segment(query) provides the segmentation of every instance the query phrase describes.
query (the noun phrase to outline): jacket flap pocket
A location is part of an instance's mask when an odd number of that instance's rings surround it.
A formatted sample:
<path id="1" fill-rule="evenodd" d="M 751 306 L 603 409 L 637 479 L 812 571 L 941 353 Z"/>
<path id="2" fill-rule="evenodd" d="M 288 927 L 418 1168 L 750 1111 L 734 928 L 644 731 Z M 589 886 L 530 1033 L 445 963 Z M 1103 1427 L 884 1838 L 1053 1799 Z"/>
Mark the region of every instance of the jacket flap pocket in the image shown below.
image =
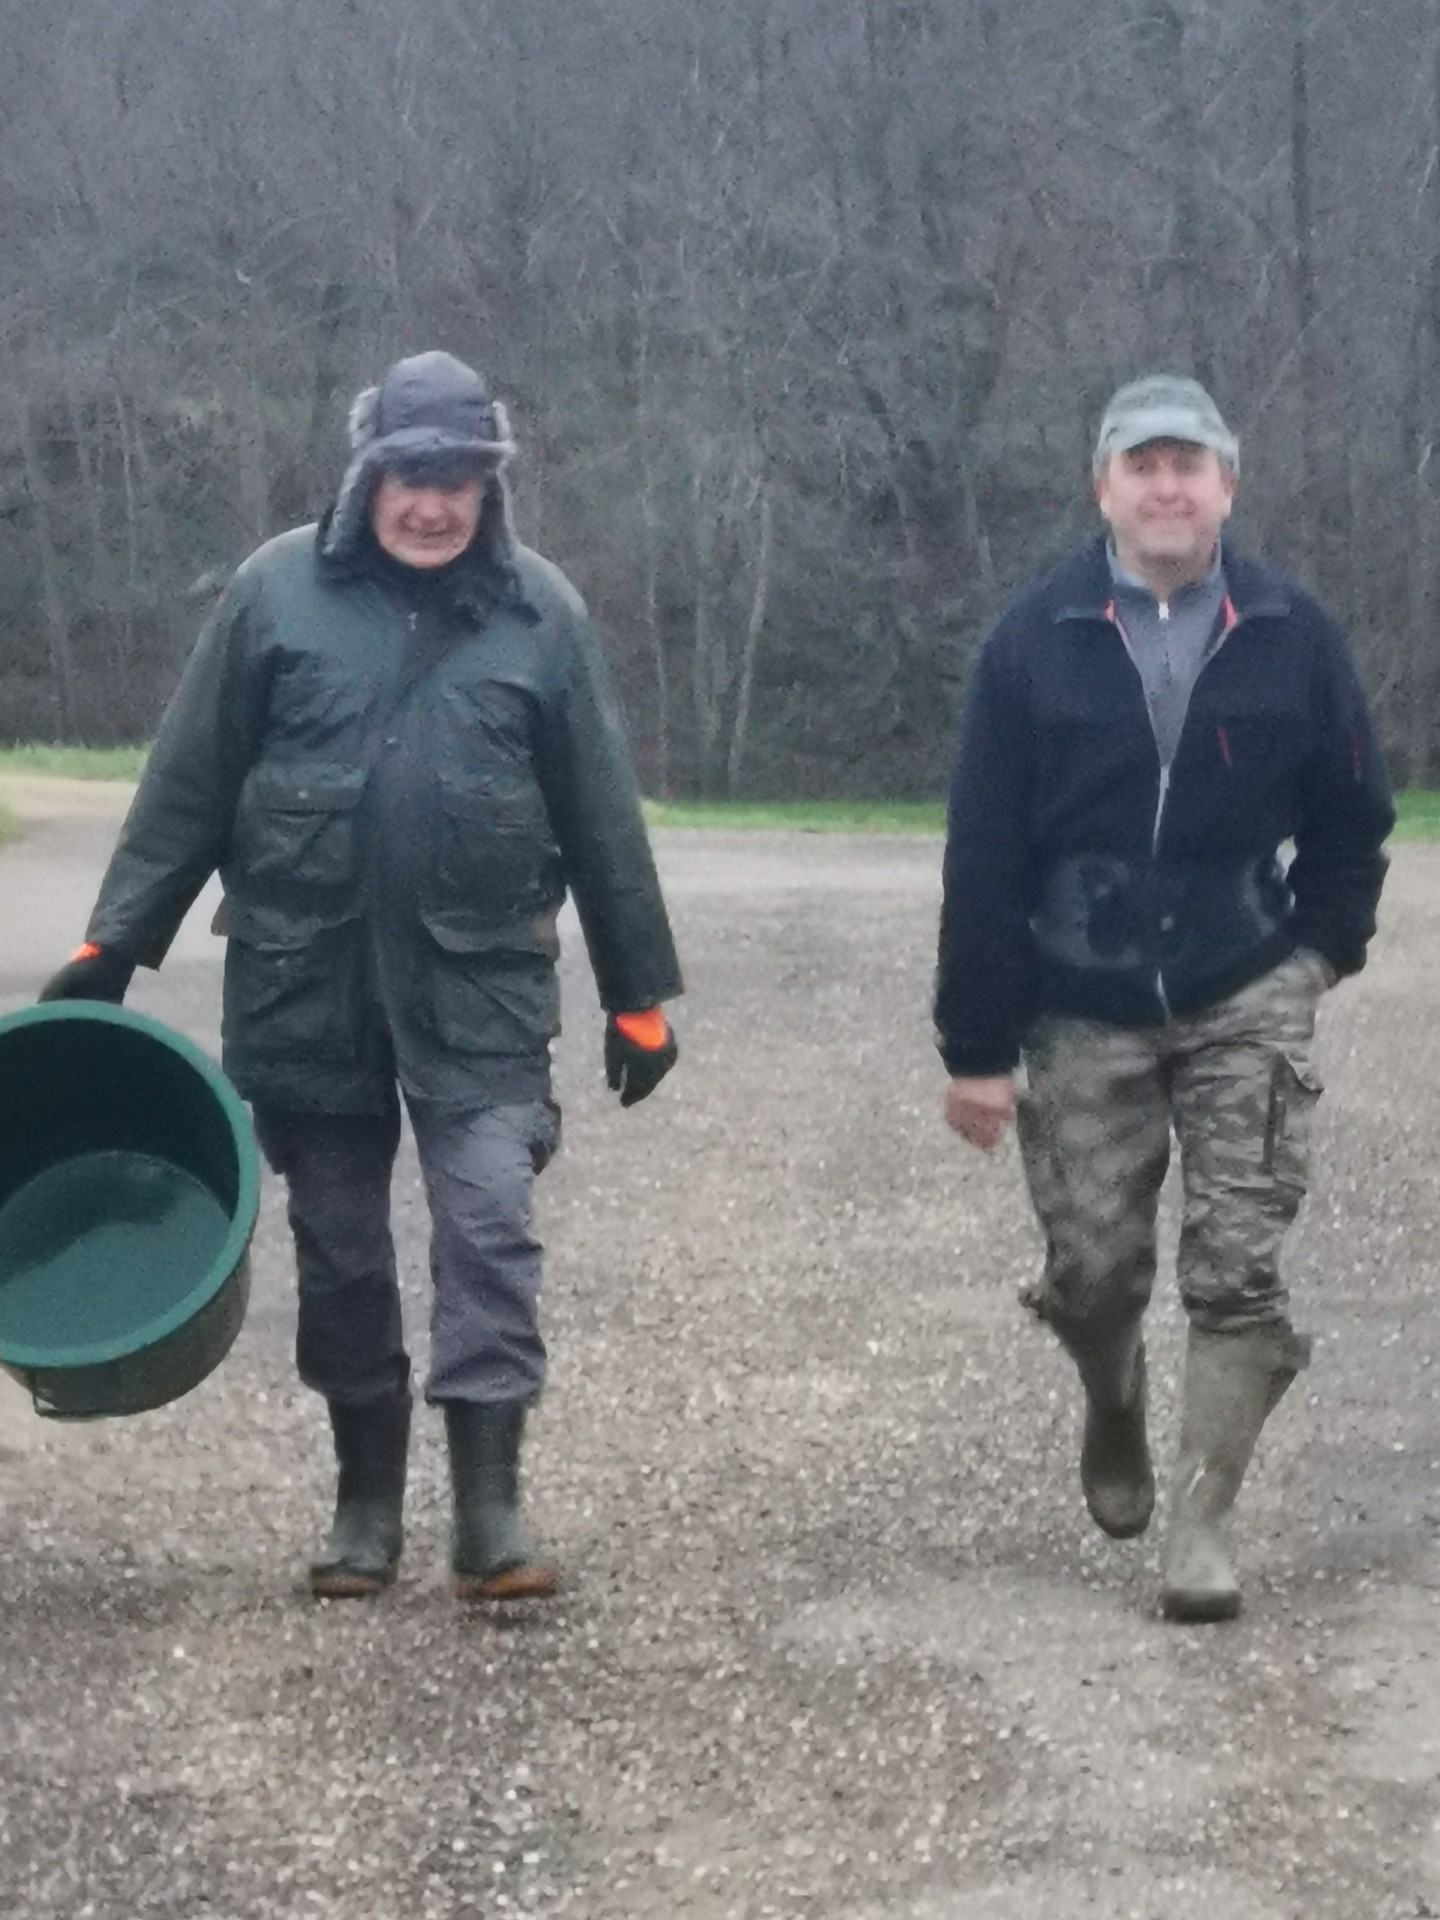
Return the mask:
<path id="1" fill-rule="evenodd" d="M 298 913 L 291 907 L 275 907 L 242 900 L 228 893 L 215 917 L 214 929 L 243 944 L 272 951 L 299 951 L 309 946 L 323 933 L 359 917 L 355 914 L 327 915 L 317 912 Z"/>
<path id="2" fill-rule="evenodd" d="M 312 769 L 263 770 L 251 777 L 248 796 L 255 804 L 279 811 L 310 812 L 343 812 L 355 808 L 363 795 L 366 775 L 362 769 L 319 767 Z"/>
<path id="3" fill-rule="evenodd" d="M 451 818 L 502 830 L 542 825 L 547 818 L 542 798 L 536 789 L 502 790 L 489 780 L 460 782 L 442 780 L 440 799 L 442 810 Z"/>
<path id="4" fill-rule="evenodd" d="M 462 907 L 444 908 L 423 908 L 420 916 L 429 935 L 442 950 L 455 955 L 504 954 L 530 961 L 537 957 L 552 963 L 559 957 L 558 910 L 552 909 L 497 925 L 493 918 L 482 918 L 474 909 Z"/>

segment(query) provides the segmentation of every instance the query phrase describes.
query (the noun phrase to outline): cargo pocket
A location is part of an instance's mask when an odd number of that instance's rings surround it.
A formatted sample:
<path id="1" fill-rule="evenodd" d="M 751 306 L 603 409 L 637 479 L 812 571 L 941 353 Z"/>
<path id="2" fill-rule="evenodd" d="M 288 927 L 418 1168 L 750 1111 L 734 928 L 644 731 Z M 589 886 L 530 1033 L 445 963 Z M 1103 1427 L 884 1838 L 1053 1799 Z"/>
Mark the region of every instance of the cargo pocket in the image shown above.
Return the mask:
<path id="1" fill-rule="evenodd" d="M 498 792 L 489 784 L 462 784 L 442 782 L 435 866 L 436 889 L 443 900 L 469 902 L 495 920 L 534 910 L 542 903 L 546 868 L 558 869 L 558 851 L 538 789 Z"/>
<path id="2" fill-rule="evenodd" d="M 1261 1154 L 1261 1171 L 1273 1181 L 1278 1195 L 1296 1205 L 1306 1192 L 1314 1109 L 1323 1091 L 1323 1081 L 1308 1053 L 1294 1048 L 1274 1055 L 1270 1077 Z"/>
<path id="3" fill-rule="evenodd" d="M 537 1104 L 536 1123 L 529 1142 L 532 1171 L 538 1177 L 560 1149 L 562 1132 L 561 1109 L 552 1098 Z"/>
<path id="4" fill-rule="evenodd" d="M 330 767 L 310 770 L 258 771 L 247 782 L 238 808 L 231 860 L 247 879 L 283 883 L 287 887 L 341 887 L 355 880 L 359 864 L 358 811 L 366 780 L 362 770 Z"/>
<path id="5" fill-rule="evenodd" d="M 357 1046 L 360 1017 L 362 952 L 357 933 L 359 922 L 323 929 L 302 943 L 232 933 L 227 950 L 223 986 L 223 1035 L 226 1046 L 242 1056 L 318 1058 L 350 1053 Z"/>
<path id="6" fill-rule="evenodd" d="M 430 968 L 430 1023 L 436 1039 L 446 1047 L 469 1053 L 510 1055 L 542 1052 L 559 1030 L 559 982 L 553 963 L 543 954 L 506 944 L 502 936 L 439 914 L 426 914 L 423 921 L 437 950 Z"/>

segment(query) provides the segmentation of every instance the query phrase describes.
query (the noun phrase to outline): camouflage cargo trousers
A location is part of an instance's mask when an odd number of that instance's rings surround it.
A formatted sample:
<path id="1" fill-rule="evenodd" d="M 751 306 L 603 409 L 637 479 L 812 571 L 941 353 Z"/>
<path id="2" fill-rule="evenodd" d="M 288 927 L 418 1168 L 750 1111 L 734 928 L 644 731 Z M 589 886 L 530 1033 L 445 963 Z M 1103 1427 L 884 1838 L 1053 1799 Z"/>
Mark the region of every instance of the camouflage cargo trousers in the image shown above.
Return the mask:
<path id="1" fill-rule="evenodd" d="M 1125 1322 L 1144 1311 L 1156 1275 L 1156 1206 L 1175 1137 L 1183 1174 L 1183 1212 L 1177 1263 L 1180 1294 L 1193 1323 L 1214 1332 L 1285 1320 L 1288 1295 L 1279 1272 L 1280 1246 L 1306 1190 L 1313 1110 L 1322 1088 L 1311 1054 L 1317 1003 L 1331 977 L 1326 961 L 1303 950 L 1222 1002 L 1155 1027 L 1118 1027 L 1047 1016 L 1033 1030 L 1024 1053 L 1028 1083 L 1019 1098 L 1017 1121 L 1025 1175 L 1047 1245 L 1043 1273 L 1024 1301 L 1058 1332 Z"/>

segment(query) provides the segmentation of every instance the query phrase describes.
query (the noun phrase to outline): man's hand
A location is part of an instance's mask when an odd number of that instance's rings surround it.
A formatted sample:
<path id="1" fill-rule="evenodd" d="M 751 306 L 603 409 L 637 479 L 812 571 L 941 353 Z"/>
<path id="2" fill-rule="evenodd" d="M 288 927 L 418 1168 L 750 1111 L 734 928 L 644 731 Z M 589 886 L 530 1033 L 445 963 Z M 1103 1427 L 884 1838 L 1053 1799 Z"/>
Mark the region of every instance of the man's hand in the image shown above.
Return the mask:
<path id="1" fill-rule="evenodd" d="M 121 1004 L 134 972 L 134 963 L 111 951 L 87 941 L 45 984 L 37 997 L 40 1003 L 62 1000 L 89 1000 Z"/>
<path id="2" fill-rule="evenodd" d="M 1337 967 L 1327 956 L 1310 947 L 1300 946 L 1295 949 L 1295 958 L 1303 960 L 1311 969 L 1318 982 L 1322 993 L 1336 986 L 1340 976 Z"/>
<path id="3" fill-rule="evenodd" d="M 945 1117 L 948 1124 L 971 1144 L 986 1151 L 994 1150 L 1013 1120 L 1015 1109 L 1015 1089 L 1012 1075 L 981 1077 L 956 1076 L 950 1080 L 945 1099 Z"/>
<path id="4" fill-rule="evenodd" d="M 679 1051 L 675 1037 L 663 1012 L 658 1007 L 641 1012 L 608 1014 L 604 1048 L 607 1085 L 619 1093 L 622 1107 L 628 1107 L 646 1098 L 674 1065 Z"/>

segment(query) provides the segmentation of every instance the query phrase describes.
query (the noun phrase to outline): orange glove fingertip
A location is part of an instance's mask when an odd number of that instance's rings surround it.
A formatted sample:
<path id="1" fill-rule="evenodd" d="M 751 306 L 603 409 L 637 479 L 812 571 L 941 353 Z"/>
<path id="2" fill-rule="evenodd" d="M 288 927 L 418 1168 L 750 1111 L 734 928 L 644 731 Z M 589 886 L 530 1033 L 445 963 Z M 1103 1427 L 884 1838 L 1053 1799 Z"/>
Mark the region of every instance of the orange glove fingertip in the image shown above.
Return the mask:
<path id="1" fill-rule="evenodd" d="M 644 1011 L 617 1014 L 613 1016 L 615 1028 L 631 1043 L 646 1051 L 657 1051 L 665 1046 L 670 1037 L 669 1023 L 662 1009 L 656 1007 Z"/>

